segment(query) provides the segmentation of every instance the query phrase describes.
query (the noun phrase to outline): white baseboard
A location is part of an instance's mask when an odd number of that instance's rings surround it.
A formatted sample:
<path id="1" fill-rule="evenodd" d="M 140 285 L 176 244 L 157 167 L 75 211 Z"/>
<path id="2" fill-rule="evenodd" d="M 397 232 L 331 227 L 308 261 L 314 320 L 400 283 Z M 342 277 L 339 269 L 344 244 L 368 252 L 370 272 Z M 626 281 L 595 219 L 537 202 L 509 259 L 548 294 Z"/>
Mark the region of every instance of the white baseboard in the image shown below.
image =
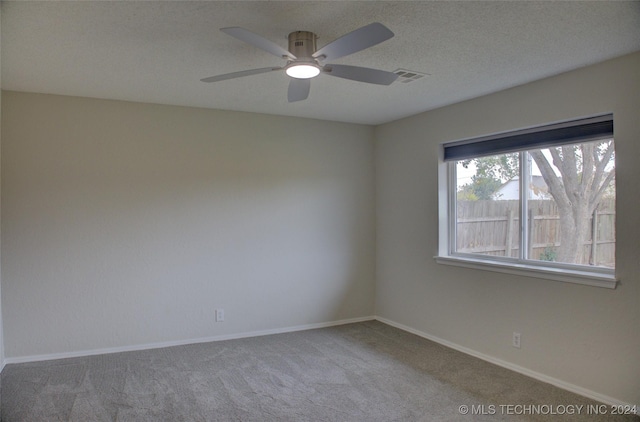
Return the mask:
<path id="1" fill-rule="evenodd" d="M 309 324 L 264 330 L 223 335 L 201 338 L 127 346 L 59 353 L 5 358 L 2 367 L 6 364 L 25 363 L 79 357 L 134 351 L 147 350 L 168 347 L 192 344 L 211 342 L 285 333 L 335 326 L 366 321 L 374 320 L 374 316 L 369 316 L 326 322 Z"/>
<path id="2" fill-rule="evenodd" d="M 555 386 L 568 391 L 597 401 L 605 404 L 612 405 L 632 406 L 634 405 L 581 387 L 561 380 L 494 357 L 482 353 L 437 337 L 413 328 L 382 317 L 376 316 L 375 320 L 435 342 L 445 346 L 516 372 Z"/>

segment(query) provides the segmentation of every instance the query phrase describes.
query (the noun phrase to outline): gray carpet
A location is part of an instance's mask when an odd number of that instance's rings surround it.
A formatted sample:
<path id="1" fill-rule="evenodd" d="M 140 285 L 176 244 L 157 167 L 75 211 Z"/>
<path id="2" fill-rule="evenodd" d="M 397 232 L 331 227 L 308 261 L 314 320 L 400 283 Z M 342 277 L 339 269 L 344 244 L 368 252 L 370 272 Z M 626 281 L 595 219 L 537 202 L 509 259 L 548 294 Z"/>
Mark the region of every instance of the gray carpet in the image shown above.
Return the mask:
<path id="1" fill-rule="evenodd" d="M 372 321 L 329 328 L 276 335 L 123 353 L 6 366 L 2 374 L 2 421 L 155 421 L 386 421 L 559 420 L 640 420 L 633 417 L 592 416 L 586 414 L 586 406 L 598 403 L 466 355 L 378 322 Z M 500 405 L 538 405 L 539 413 L 562 410 L 561 405 L 585 406 L 579 415 L 522 414 L 525 408 L 507 408 Z M 469 405 L 469 414 L 462 415 L 460 405 Z"/>

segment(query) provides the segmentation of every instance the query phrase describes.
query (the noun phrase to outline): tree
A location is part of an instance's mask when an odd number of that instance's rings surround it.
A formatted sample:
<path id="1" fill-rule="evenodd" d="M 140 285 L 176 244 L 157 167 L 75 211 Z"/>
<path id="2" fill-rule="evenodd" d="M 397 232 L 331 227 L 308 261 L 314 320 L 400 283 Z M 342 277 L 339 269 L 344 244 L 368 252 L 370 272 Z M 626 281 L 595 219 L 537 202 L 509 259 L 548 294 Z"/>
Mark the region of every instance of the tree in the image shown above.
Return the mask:
<path id="1" fill-rule="evenodd" d="M 599 204 L 615 178 L 614 155 L 614 145 L 612 140 L 595 142 L 548 148 L 551 158 L 551 163 L 543 153 L 539 150 L 529 152 L 536 163 L 549 189 L 549 193 L 555 200 L 559 212 L 560 234 L 560 246 L 557 253 L 557 260 L 561 262 L 574 263 L 580 263 L 582 254 L 581 248 L 585 241 L 589 230 L 589 219 Z M 558 170 L 560 175 L 556 174 L 551 164 Z"/>
<path id="2" fill-rule="evenodd" d="M 503 181 L 509 180 L 517 176 L 519 172 L 519 159 L 518 153 L 511 153 L 509 154 L 505 154 L 478 158 L 461 161 L 462 166 L 466 168 L 473 162 L 476 167 L 476 176 L 486 178 L 490 178 Z"/>
<path id="3" fill-rule="evenodd" d="M 457 195 L 458 200 L 489 200 L 493 199 L 492 195 L 499 189 L 502 184 L 501 180 L 489 177 L 474 175 L 471 179 L 471 183 L 466 184 L 458 190 Z"/>
<path id="4" fill-rule="evenodd" d="M 506 181 L 518 175 L 518 153 L 497 156 L 483 157 L 461 161 L 462 167 L 469 168 L 472 162 L 476 168 L 476 173 L 471 178 L 471 183 L 465 184 L 459 189 L 457 194 L 458 200 L 489 200 L 494 199 L 493 195 L 502 185 Z"/>
<path id="5" fill-rule="evenodd" d="M 590 218 L 605 195 L 611 195 L 615 178 L 615 157 L 613 139 L 586 143 L 548 148 L 550 158 L 540 150 L 528 152 L 535 162 L 549 190 L 548 192 L 555 201 L 558 209 L 560 229 L 559 234 L 560 245 L 557 250 L 555 257 L 559 262 L 572 263 L 582 263 L 582 248 L 588 235 Z M 472 183 L 462 187 L 461 192 L 473 192 L 479 200 L 478 192 L 483 192 L 482 188 L 489 185 L 485 179 L 508 180 L 518 175 L 519 170 L 519 154 L 513 153 L 466 160 L 460 163 L 466 168 L 473 162 L 476 167 L 476 175 L 472 177 Z M 482 199 L 493 199 L 490 194 Z"/>

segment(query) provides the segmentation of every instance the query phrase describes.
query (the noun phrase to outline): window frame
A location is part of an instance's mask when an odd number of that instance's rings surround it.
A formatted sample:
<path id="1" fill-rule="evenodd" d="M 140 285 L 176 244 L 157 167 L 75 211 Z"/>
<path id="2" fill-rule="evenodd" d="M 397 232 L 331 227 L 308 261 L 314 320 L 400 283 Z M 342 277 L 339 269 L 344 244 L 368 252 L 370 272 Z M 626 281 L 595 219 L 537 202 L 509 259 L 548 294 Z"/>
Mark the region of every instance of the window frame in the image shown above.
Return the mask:
<path id="1" fill-rule="evenodd" d="M 535 134 L 551 127 L 578 126 L 583 119 L 579 119 L 540 126 L 452 142 L 440 144 L 438 176 L 439 236 L 438 255 L 433 258 L 440 264 L 497 272 L 585 285 L 615 289 L 619 280 L 615 276 L 615 268 L 611 268 L 534 260 L 518 258 L 480 255 L 455 251 L 456 227 L 456 208 L 457 195 L 456 164 L 461 158 L 456 157 L 445 160 L 445 149 L 451 146 L 466 145 L 508 137 L 516 138 L 522 134 Z M 548 144 L 536 144 L 516 150 L 520 153 L 520 192 L 527 192 L 524 186 L 527 160 L 523 160 L 523 153 L 528 150 L 543 149 L 549 146 Z M 520 227 L 520 243 L 526 245 L 528 232 L 522 223 Z M 563 144 L 575 144 L 596 140 L 585 138 L 572 140 Z M 527 212 L 526 198 L 523 205 L 523 194 L 520 198 L 520 214 Z M 609 118 L 613 122 L 612 113 L 588 118 L 598 120 Z M 516 151 L 512 149 L 497 154 Z M 525 221 L 521 215 L 520 221 Z"/>

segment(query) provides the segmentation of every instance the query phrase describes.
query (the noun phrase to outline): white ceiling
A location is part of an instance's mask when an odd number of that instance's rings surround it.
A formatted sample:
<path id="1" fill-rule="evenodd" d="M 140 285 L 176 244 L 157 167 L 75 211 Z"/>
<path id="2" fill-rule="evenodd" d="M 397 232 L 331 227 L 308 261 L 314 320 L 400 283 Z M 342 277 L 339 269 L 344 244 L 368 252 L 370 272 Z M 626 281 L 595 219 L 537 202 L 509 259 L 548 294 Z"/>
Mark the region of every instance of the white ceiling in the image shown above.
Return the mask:
<path id="1" fill-rule="evenodd" d="M 43 1 L 2 1 L 1 55 L 2 89 L 256 112 L 370 124 L 379 124 L 640 50 L 640 2 L 549 2 L 355 1 L 255 1 L 118 1 Z M 335 62 L 393 71 L 401 67 L 431 75 L 409 84 L 371 85 L 322 75 L 313 80 L 308 101 L 287 103 L 288 77 L 280 71 L 209 84 L 202 83 L 199 79 L 217 74 L 285 64 L 282 60 L 218 31 L 221 27 L 242 26 L 287 48 L 286 34 L 299 29 L 317 33 L 319 47 L 355 29 L 377 20 L 392 29 L 395 38 Z"/>

